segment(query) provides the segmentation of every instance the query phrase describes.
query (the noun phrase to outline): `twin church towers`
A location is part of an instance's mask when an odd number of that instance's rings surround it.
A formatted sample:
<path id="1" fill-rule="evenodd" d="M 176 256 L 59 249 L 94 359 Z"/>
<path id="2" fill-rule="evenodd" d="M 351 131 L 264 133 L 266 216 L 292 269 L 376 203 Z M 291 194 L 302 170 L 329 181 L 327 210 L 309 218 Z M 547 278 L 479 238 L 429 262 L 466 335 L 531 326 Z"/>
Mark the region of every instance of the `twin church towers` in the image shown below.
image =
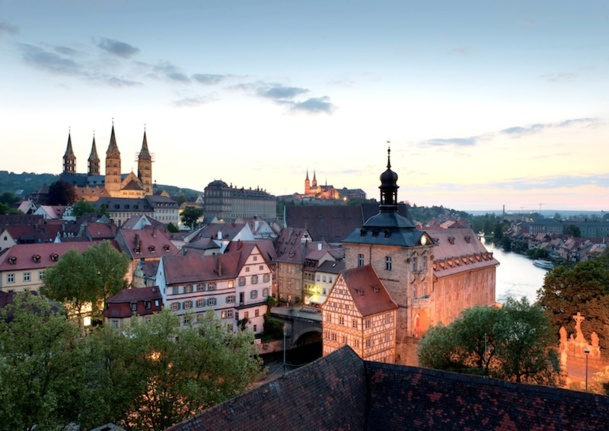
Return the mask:
<path id="1" fill-rule="evenodd" d="M 76 157 L 73 150 L 71 139 L 71 133 L 69 133 L 67 147 L 63 159 L 63 171 L 60 178 L 74 185 L 77 189 L 77 194 L 86 200 L 94 201 L 103 196 L 116 197 L 129 197 L 138 198 L 153 194 L 153 187 L 152 168 L 153 158 L 148 148 L 146 130 L 144 134 L 141 149 L 137 156 L 137 176 L 132 172 L 128 174 L 121 173 L 121 154 L 117 144 L 114 126 L 113 123 L 111 133 L 110 141 L 106 151 L 105 168 L 105 175 L 101 174 L 100 166 L 101 162 L 97 152 L 95 137 L 93 139 L 91 150 L 88 160 L 88 170 L 86 174 L 80 174 L 76 172 Z"/>

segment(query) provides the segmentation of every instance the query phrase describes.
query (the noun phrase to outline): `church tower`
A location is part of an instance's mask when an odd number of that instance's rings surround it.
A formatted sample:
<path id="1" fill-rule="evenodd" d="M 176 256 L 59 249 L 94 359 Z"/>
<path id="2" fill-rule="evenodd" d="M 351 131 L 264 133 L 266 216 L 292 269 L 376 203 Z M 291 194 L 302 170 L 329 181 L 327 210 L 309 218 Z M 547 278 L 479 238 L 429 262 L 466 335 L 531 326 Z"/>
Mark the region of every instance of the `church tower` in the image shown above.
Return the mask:
<path id="1" fill-rule="evenodd" d="M 304 193 L 305 195 L 309 195 L 310 193 L 310 183 L 308 170 L 307 168 L 306 175 Z"/>
<path id="2" fill-rule="evenodd" d="M 110 194 L 121 191 L 121 159 L 120 152 L 117 145 L 115 136 L 114 123 L 112 127 L 110 142 L 106 154 L 105 188 Z"/>
<path id="3" fill-rule="evenodd" d="M 317 182 L 316 177 L 316 173 L 314 170 L 314 174 L 311 186 L 313 189 L 317 189 Z"/>
<path id="4" fill-rule="evenodd" d="M 93 136 L 93 140 L 92 145 L 91 152 L 88 159 L 88 176 L 100 176 L 100 159 L 97 153 L 96 147 L 95 136 Z"/>
<path id="5" fill-rule="evenodd" d="M 146 132 L 144 129 L 144 135 L 141 150 L 138 155 L 138 177 L 142 184 L 146 195 L 153 195 L 152 169 L 152 164 L 153 160 L 148 148 Z"/>
<path id="6" fill-rule="evenodd" d="M 63 157 L 63 174 L 76 174 L 76 157 L 73 150 L 71 140 L 71 134 L 69 131 L 68 141 L 66 151 Z"/>

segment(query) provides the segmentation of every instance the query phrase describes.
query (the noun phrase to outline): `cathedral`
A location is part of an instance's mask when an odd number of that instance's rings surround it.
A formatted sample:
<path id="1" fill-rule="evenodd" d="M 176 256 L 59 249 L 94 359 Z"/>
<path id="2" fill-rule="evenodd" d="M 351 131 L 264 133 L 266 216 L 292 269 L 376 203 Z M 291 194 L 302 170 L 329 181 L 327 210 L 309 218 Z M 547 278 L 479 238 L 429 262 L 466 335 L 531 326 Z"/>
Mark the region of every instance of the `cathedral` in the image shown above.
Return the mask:
<path id="1" fill-rule="evenodd" d="M 63 169 L 61 179 L 74 185 L 78 199 L 83 199 L 89 201 L 96 201 L 102 197 L 141 198 L 153 194 L 152 166 L 153 158 L 148 148 L 146 131 L 144 131 L 142 146 L 137 158 L 138 166 L 137 176 L 133 171 L 127 174 L 121 173 L 121 155 L 117 143 L 113 123 L 109 145 L 106 151 L 105 168 L 105 175 L 102 175 L 100 167 L 101 161 L 97 153 L 95 137 L 93 139 L 91 150 L 88 160 L 88 170 L 86 174 L 76 172 L 76 157 L 73 150 L 71 139 L 71 133 L 69 133 L 67 147 L 63 159 Z"/>

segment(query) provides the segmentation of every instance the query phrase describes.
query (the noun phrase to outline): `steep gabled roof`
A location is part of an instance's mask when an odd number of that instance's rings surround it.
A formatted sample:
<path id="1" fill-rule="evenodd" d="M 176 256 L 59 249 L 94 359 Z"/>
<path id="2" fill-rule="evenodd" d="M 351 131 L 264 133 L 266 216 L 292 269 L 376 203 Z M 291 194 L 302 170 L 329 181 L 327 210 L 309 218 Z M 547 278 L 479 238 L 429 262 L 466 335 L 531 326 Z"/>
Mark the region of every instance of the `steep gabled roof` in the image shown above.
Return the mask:
<path id="1" fill-rule="evenodd" d="M 371 265 L 365 265 L 365 266 L 349 269 L 338 276 L 343 278 L 355 305 L 360 314 L 364 317 L 397 309 L 397 305 L 391 298 Z"/>
<path id="2" fill-rule="evenodd" d="M 314 241 L 324 240 L 329 243 L 339 243 L 352 231 L 363 224 L 361 208 L 356 206 L 330 205 L 324 205 L 322 206 L 286 206 L 286 226 L 294 228 L 306 228 L 311 237 Z"/>
<path id="3" fill-rule="evenodd" d="M 188 253 L 184 255 L 169 256 L 163 258 L 163 266 L 165 273 L 165 278 L 168 285 L 184 283 L 192 283 L 225 279 L 233 279 L 238 276 L 246 258 L 249 254 L 247 250 L 240 250 L 230 253 L 214 255 L 204 255 L 200 253 Z"/>

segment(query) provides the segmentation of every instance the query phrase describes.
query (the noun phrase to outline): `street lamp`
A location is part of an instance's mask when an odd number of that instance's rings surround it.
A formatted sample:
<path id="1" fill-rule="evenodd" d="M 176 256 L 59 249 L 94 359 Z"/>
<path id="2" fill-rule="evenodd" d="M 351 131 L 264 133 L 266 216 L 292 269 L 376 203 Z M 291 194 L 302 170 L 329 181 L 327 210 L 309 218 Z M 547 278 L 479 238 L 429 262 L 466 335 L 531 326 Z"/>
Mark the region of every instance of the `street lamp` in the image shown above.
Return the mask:
<path id="1" fill-rule="evenodd" d="M 586 348 L 584 351 L 586 360 L 585 363 L 585 392 L 588 392 L 588 358 L 590 351 L 590 350 Z"/>

